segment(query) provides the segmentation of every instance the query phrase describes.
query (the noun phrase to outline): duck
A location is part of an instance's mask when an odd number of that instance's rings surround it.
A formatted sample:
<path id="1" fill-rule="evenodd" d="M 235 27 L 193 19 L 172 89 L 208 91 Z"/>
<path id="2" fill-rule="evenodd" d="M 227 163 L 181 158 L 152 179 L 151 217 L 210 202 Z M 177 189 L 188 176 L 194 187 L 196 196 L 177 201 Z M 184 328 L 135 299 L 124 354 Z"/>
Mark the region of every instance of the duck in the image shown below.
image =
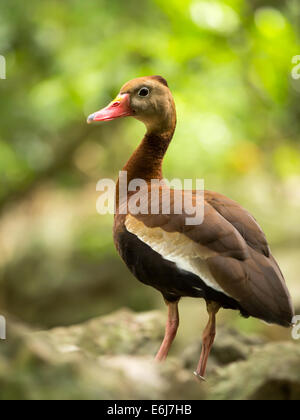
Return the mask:
<path id="1" fill-rule="evenodd" d="M 195 190 L 190 191 L 191 203 L 202 207 L 203 217 L 198 223 L 186 223 L 191 209 L 182 206 L 180 211 L 175 211 L 175 206 L 178 196 L 184 197 L 185 192 L 172 188 L 163 180 L 163 161 L 175 132 L 177 119 L 175 102 L 166 80 L 161 76 L 148 76 L 133 79 L 124 85 L 115 99 L 106 107 L 88 117 L 88 123 L 114 120 L 118 118 L 132 117 L 142 122 L 146 128 L 145 136 L 120 173 L 126 175 L 125 181 L 119 177 L 116 187 L 115 209 L 113 235 L 115 246 L 120 256 L 133 275 L 141 282 L 158 290 L 162 295 L 168 309 L 167 319 L 164 338 L 155 358 L 159 362 L 164 361 L 167 357 L 179 327 L 179 302 L 183 297 L 201 298 L 206 302 L 208 321 L 203 333 L 200 359 L 194 374 L 199 380 L 205 380 L 207 364 L 216 335 L 216 316 L 220 309 L 229 309 L 238 311 L 245 318 L 254 317 L 267 323 L 288 327 L 292 326 L 294 311 L 291 297 L 281 270 L 272 254 L 265 235 L 255 218 L 237 202 L 219 193 L 206 190 L 202 191 L 202 201 L 196 201 L 199 191 Z M 136 180 L 142 180 L 144 184 L 140 187 L 137 200 L 144 211 L 133 211 L 129 204 L 138 190 L 129 186 Z M 158 205 L 154 212 L 148 202 L 150 193 L 158 199 Z M 166 193 L 170 196 L 170 207 L 167 212 L 163 210 Z M 121 182 L 125 184 L 125 188 L 120 188 Z"/>

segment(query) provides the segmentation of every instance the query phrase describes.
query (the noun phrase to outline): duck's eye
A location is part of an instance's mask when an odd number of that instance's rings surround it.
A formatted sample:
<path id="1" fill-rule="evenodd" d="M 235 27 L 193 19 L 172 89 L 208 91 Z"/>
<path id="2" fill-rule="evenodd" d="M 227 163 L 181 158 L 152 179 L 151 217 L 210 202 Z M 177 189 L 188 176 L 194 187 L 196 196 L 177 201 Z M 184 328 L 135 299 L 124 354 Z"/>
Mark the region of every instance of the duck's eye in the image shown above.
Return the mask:
<path id="1" fill-rule="evenodd" d="M 149 95 L 150 91 L 147 87 L 144 87 L 140 89 L 138 93 L 139 96 L 142 97 L 147 97 Z"/>

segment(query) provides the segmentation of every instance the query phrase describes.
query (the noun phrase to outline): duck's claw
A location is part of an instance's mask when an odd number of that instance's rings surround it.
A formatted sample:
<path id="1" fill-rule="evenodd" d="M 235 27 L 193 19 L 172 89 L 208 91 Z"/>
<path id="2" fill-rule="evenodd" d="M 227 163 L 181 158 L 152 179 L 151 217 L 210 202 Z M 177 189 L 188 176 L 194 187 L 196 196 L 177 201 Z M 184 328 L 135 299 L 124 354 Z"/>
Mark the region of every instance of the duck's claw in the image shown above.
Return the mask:
<path id="1" fill-rule="evenodd" d="M 194 374 L 197 378 L 199 380 L 203 382 L 206 382 L 206 379 L 200 375 L 200 374 L 195 371 L 193 372 Z"/>

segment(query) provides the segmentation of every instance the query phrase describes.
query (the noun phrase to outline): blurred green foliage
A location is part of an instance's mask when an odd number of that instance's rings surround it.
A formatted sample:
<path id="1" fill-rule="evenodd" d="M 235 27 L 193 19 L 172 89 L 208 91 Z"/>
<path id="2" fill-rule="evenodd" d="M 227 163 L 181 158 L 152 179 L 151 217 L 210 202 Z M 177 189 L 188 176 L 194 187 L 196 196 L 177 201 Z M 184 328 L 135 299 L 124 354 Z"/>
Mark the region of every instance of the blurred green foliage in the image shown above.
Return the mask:
<path id="1" fill-rule="evenodd" d="M 111 235 L 112 217 L 97 216 L 95 205 L 97 197 L 95 186 L 100 178 L 115 178 L 142 136 L 144 129 L 139 122 L 128 119 L 90 127 L 85 124 L 86 116 L 107 104 L 127 80 L 143 75 L 160 74 L 167 79 L 176 101 L 178 113 L 178 128 L 165 162 L 165 176 L 170 179 L 204 177 L 207 188 L 220 191 L 239 201 L 256 215 L 277 250 L 290 285 L 298 283 L 300 226 L 300 81 L 291 78 L 293 56 L 300 54 L 299 36 L 300 4 L 298 0 L 225 0 L 221 1 L 181 0 L 33 0 L 29 2 L 12 0 L 0 3 L 0 52 L 7 60 L 7 80 L 0 80 L 0 306 L 34 325 L 47 326 L 73 323 L 126 305 L 138 310 L 149 309 L 156 306 L 157 293 L 135 282 L 126 270 L 114 251 Z"/>

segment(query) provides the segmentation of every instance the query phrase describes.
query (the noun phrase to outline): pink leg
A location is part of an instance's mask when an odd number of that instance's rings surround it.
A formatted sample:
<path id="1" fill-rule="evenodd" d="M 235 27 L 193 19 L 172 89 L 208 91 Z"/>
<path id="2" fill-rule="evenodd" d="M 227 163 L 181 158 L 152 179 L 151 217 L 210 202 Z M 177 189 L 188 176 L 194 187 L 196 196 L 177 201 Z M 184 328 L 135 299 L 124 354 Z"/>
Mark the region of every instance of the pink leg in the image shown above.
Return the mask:
<path id="1" fill-rule="evenodd" d="M 155 358 L 155 360 L 160 362 L 166 359 L 171 346 L 176 336 L 179 324 L 178 302 L 174 302 L 172 303 L 168 302 L 168 318 L 166 326 L 165 335 L 164 339 L 160 348 Z"/>
<path id="2" fill-rule="evenodd" d="M 207 363 L 210 352 L 213 345 L 216 334 L 216 315 L 220 308 L 218 304 L 214 302 L 207 302 L 207 310 L 209 314 L 209 320 L 207 325 L 204 331 L 203 336 L 202 349 L 199 363 L 197 369 L 194 373 L 200 380 L 205 380 L 205 375 Z"/>

